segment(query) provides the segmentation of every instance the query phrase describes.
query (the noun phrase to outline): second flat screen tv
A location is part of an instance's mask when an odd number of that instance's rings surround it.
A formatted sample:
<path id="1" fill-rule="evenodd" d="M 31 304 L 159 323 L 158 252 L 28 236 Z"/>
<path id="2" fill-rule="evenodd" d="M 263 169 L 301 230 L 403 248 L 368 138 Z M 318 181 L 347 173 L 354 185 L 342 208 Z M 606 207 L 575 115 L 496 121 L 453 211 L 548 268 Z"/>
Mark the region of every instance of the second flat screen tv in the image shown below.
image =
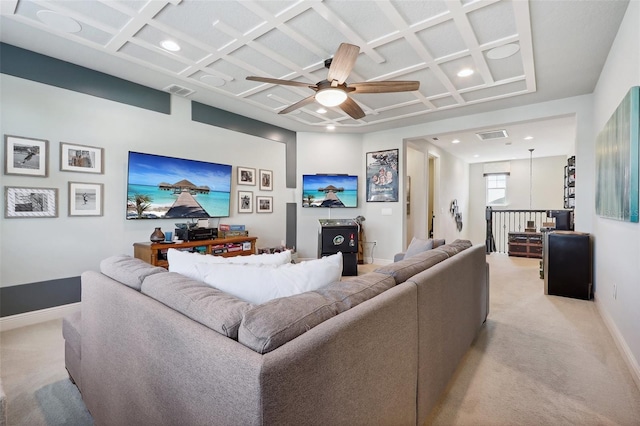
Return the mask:
<path id="1" fill-rule="evenodd" d="M 316 175 L 302 175 L 302 207 L 349 208 L 353 208 L 357 207 L 358 201 L 358 177 L 351 175 L 314 174 Z"/>
<path id="2" fill-rule="evenodd" d="M 127 219 L 188 218 L 201 218 L 228 217 L 230 212 L 230 198 L 232 166 L 214 163 L 134 152 L 129 152 L 127 184 Z"/>

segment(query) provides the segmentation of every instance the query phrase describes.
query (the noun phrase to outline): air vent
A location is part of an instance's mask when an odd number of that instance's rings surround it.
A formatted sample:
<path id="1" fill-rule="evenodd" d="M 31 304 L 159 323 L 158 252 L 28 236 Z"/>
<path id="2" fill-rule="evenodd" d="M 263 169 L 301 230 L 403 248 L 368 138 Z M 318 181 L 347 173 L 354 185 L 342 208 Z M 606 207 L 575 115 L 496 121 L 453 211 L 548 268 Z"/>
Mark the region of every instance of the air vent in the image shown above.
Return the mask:
<path id="1" fill-rule="evenodd" d="M 506 130 L 492 130 L 494 131 L 489 131 L 477 133 L 476 134 L 480 140 L 484 141 L 491 140 L 508 138 L 508 134 Z"/>
<path id="2" fill-rule="evenodd" d="M 163 90 L 175 95 L 181 96 L 182 97 L 186 97 L 196 92 L 195 91 L 175 84 L 171 85 L 166 87 Z"/>

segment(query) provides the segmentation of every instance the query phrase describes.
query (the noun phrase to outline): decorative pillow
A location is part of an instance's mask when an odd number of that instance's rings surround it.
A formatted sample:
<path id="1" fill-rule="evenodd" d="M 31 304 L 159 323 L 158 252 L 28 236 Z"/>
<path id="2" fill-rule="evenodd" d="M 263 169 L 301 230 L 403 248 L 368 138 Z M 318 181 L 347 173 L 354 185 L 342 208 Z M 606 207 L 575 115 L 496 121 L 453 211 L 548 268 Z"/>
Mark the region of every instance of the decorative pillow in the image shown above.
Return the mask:
<path id="1" fill-rule="evenodd" d="M 405 253 L 404 260 L 416 254 L 429 250 L 433 249 L 433 239 L 428 239 L 426 240 L 413 237 Z"/>
<path id="2" fill-rule="evenodd" d="M 211 286 L 254 304 L 261 304 L 273 299 L 289 296 L 318 289 L 332 282 L 340 280 L 343 266 L 342 253 L 339 253 L 316 260 L 305 261 L 297 264 L 286 264 L 278 266 L 268 265 L 209 264 L 205 263 L 196 263 L 194 268 L 200 279 Z"/>
<path id="3" fill-rule="evenodd" d="M 291 263 L 291 251 L 288 250 L 280 253 L 227 257 L 211 255 L 205 255 L 177 250 L 170 247 L 167 254 L 167 258 L 169 263 L 169 271 L 178 273 L 194 279 L 202 280 L 194 268 L 194 265 L 198 263 L 217 264 L 252 264 L 275 265 L 281 265 Z"/>
<path id="4" fill-rule="evenodd" d="M 101 261 L 100 266 L 101 273 L 134 289 L 140 291 L 142 283 L 147 276 L 160 273 L 167 273 L 166 269 L 153 266 L 139 259 L 126 255 L 115 255 Z"/>

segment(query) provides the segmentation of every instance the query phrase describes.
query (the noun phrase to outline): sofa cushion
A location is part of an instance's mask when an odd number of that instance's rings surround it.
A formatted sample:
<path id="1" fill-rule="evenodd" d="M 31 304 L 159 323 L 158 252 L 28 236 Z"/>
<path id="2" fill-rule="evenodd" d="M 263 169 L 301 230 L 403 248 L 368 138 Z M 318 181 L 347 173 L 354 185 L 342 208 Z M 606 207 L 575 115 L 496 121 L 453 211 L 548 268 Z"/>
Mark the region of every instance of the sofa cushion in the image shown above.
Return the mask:
<path id="1" fill-rule="evenodd" d="M 344 281 L 334 282 L 320 289 L 284 298 L 275 299 L 251 309 L 245 315 L 239 330 L 238 341 L 259 353 L 267 353 L 277 348 L 323 322 L 395 286 L 395 282 L 390 276 L 374 273 L 370 273 Z"/>
<path id="2" fill-rule="evenodd" d="M 153 266 L 139 259 L 126 255 L 116 255 L 105 259 L 100 264 L 100 270 L 103 274 L 136 290 L 140 291 L 143 280 L 148 276 L 161 273 L 167 273 L 166 269 L 159 267 Z"/>
<path id="3" fill-rule="evenodd" d="M 468 240 L 457 239 L 451 243 L 440 246 L 436 249 L 446 253 L 449 257 L 453 256 L 458 253 L 471 247 L 472 243 Z"/>
<path id="4" fill-rule="evenodd" d="M 198 277 L 207 284 L 252 303 L 260 304 L 276 298 L 285 297 L 317 289 L 335 281 L 339 281 L 342 273 L 342 254 L 338 253 L 319 259 L 307 261 L 296 264 L 286 264 L 278 266 L 270 265 L 205 264 L 200 262 L 194 266 Z"/>
<path id="5" fill-rule="evenodd" d="M 193 265 L 200 263 L 217 264 L 223 263 L 226 264 L 250 264 L 281 265 L 291 263 L 291 251 L 287 250 L 280 253 L 243 256 L 235 256 L 229 257 L 210 255 L 205 255 L 177 250 L 177 249 L 170 248 L 167 253 L 167 257 L 169 264 L 169 271 L 178 273 L 195 279 L 199 279 Z"/>
<path id="6" fill-rule="evenodd" d="M 433 248 L 436 248 L 445 244 L 445 239 L 434 239 L 433 242 Z"/>
<path id="7" fill-rule="evenodd" d="M 253 305 L 203 283 L 176 273 L 169 272 L 165 274 L 148 276 L 142 284 L 142 293 L 151 297 L 192 319 L 226 336 L 237 340 L 239 327 L 243 316 Z"/>
<path id="8" fill-rule="evenodd" d="M 424 252 L 433 248 L 434 241 L 431 239 L 421 239 L 413 237 L 404 255 L 404 259 L 406 259 L 420 253 Z"/>
<path id="9" fill-rule="evenodd" d="M 449 257 L 447 253 L 436 249 L 419 253 L 409 258 L 406 258 L 400 261 L 383 266 L 375 270 L 375 272 L 391 276 L 395 279 L 396 285 L 406 281 L 411 277 L 448 258 Z"/>

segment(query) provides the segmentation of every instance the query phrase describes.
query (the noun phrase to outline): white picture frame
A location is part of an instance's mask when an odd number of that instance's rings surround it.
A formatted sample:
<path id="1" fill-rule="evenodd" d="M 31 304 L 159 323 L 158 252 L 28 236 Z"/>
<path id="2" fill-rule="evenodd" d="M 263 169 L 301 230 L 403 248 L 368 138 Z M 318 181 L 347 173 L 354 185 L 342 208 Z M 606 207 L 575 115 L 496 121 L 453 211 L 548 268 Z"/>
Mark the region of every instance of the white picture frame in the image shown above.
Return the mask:
<path id="1" fill-rule="evenodd" d="M 68 216 L 103 216 L 104 197 L 103 184 L 99 183 L 68 182 Z"/>

